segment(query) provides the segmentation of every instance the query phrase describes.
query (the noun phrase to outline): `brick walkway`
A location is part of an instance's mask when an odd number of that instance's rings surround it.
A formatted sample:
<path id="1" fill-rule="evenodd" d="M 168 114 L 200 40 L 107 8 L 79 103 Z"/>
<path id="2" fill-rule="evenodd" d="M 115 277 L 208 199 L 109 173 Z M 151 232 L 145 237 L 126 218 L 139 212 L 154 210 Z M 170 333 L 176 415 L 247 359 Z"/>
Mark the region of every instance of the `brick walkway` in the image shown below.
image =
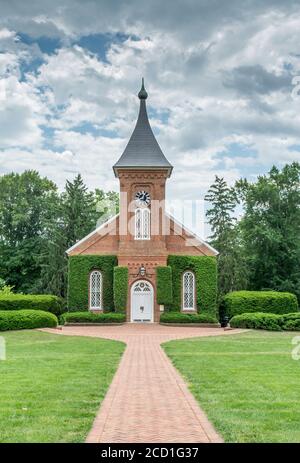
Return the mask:
<path id="1" fill-rule="evenodd" d="M 145 442 L 153 443 L 166 442 L 170 443 L 181 442 L 222 442 L 222 438 L 216 432 L 192 395 L 189 391 L 186 384 L 173 366 L 160 346 L 162 342 L 174 339 L 216 335 L 231 335 L 242 330 L 226 331 L 219 328 L 182 327 L 171 327 L 154 324 L 147 325 L 127 324 L 122 326 L 90 327 L 64 327 L 60 333 L 64 335 L 74 335 L 98 337 L 124 341 L 127 346 L 107 395 L 102 403 L 86 442 L 110 443 Z M 53 332 L 58 330 L 46 330 Z"/>

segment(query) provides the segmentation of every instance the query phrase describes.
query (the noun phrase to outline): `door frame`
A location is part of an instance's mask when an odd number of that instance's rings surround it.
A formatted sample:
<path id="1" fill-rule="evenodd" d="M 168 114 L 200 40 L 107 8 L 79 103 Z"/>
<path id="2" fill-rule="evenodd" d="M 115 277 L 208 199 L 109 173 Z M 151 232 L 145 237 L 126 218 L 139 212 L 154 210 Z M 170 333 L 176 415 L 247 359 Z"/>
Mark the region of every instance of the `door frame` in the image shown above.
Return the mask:
<path id="1" fill-rule="evenodd" d="M 141 279 L 135 280 L 132 284 L 130 290 L 130 322 L 133 323 L 137 323 L 141 324 L 145 323 L 145 324 L 149 323 L 153 323 L 154 317 L 154 289 L 153 285 L 149 280 L 142 278 Z M 141 283 L 142 282 L 149 284 L 151 288 L 152 309 L 151 314 L 151 318 L 150 322 L 137 322 L 133 321 L 133 312 L 132 308 L 133 298 L 133 294 L 134 288 L 137 283 Z"/>

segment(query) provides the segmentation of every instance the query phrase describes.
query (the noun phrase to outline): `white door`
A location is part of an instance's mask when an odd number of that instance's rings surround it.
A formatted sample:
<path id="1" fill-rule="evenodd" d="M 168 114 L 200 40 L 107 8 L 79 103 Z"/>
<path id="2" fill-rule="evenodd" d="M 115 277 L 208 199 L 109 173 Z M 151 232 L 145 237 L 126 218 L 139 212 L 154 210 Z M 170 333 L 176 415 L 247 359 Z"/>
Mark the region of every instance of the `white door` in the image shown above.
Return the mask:
<path id="1" fill-rule="evenodd" d="M 153 322 L 153 288 L 151 284 L 147 281 L 143 280 L 139 280 L 134 284 L 132 285 L 131 292 L 131 322 Z"/>

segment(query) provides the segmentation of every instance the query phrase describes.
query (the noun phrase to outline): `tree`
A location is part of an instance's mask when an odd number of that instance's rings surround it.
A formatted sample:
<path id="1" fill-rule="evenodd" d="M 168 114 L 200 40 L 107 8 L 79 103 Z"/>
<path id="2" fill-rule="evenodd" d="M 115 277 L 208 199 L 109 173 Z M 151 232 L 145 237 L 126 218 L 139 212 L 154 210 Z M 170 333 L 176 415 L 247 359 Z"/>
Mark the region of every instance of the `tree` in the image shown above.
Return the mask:
<path id="1" fill-rule="evenodd" d="M 215 247 L 219 252 L 218 259 L 218 287 L 219 301 L 223 295 L 230 291 L 240 289 L 245 289 L 247 285 L 247 268 L 245 262 L 243 245 L 241 240 L 240 231 L 233 214 L 237 204 L 237 197 L 234 189 L 229 187 L 223 178 L 216 176 L 214 184 L 211 185 L 205 198 L 211 205 L 211 208 L 207 210 L 206 216 L 211 227 L 212 233 L 209 239 L 211 245 Z"/>
<path id="2" fill-rule="evenodd" d="M 67 261 L 66 250 L 97 227 L 100 218 L 103 222 L 111 215 L 118 211 L 118 194 L 111 191 L 106 193 L 99 189 L 94 192 L 89 192 L 80 175 L 76 176 L 73 182 L 67 181 L 65 191 L 59 194 L 56 185 L 46 178 L 41 178 L 37 171 L 26 171 L 21 174 L 13 173 L 0 177 L 0 286 L 6 284 L 6 288 L 13 287 L 16 292 L 32 293 L 36 292 L 43 293 L 47 292 L 65 297 L 67 285 Z M 98 207 L 101 200 L 103 207 Z"/>
<path id="3" fill-rule="evenodd" d="M 48 238 L 44 244 L 43 252 L 41 256 L 41 272 L 40 291 L 55 294 L 66 298 L 67 291 L 67 268 L 68 264 L 66 250 L 90 232 L 95 228 L 95 199 L 93 193 L 88 191 L 79 173 L 75 178 L 73 182 L 67 180 L 65 190 L 60 196 L 55 208 L 53 216 L 49 222 L 48 231 Z"/>
<path id="4" fill-rule="evenodd" d="M 33 292 L 40 277 L 40 265 L 39 260 L 46 234 L 47 226 L 58 198 L 56 185 L 46 178 L 41 178 L 37 171 L 26 171 L 21 174 L 11 173 L 0 177 L 0 274 L 7 284 L 13 286 L 15 291 Z"/>
<path id="5" fill-rule="evenodd" d="M 42 261 L 41 291 L 48 292 L 64 297 L 67 295 L 67 269 L 68 263 L 66 250 L 97 227 L 102 216 L 105 217 L 104 221 L 108 218 L 107 215 L 118 209 L 118 195 L 114 192 L 110 192 L 106 193 L 99 189 L 94 192 L 89 192 L 80 174 L 75 177 L 73 182 L 67 181 L 65 189 L 56 205 L 55 218 L 49 226 L 49 237 L 45 246 Z M 99 206 L 101 201 L 102 207 Z"/>
<path id="6" fill-rule="evenodd" d="M 86 186 L 84 183 L 80 174 L 78 174 L 75 178 L 73 182 L 67 180 L 66 184 L 65 191 L 62 195 L 62 206 L 63 218 L 65 225 L 65 237 L 68 248 L 89 233 L 96 227 L 96 203 L 94 194 L 88 191 Z"/>
<path id="7" fill-rule="evenodd" d="M 117 192 L 113 191 L 104 192 L 104 191 L 100 189 L 95 189 L 95 199 L 96 207 L 95 212 L 96 210 L 95 220 L 97 221 L 97 225 L 99 226 L 106 221 L 118 213 L 119 213 L 119 195 Z"/>
<path id="8" fill-rule="evenodd" d="M 300 164 L 296 162 L 289 165 L 285 165 L 281 171 L 274 166 L 267 175 L 259 176 L 256 183 L 250 183 L 246 180 L 239 180 L 236 185 L 240 200 L 244 204 L 245 214 L 241 221 L 241 229 L 246 245 L 250 271 L 250 288 L 255 289 L 263 289 L 268 288 L 283 291 L 293 291 L 300 298 Z"/>

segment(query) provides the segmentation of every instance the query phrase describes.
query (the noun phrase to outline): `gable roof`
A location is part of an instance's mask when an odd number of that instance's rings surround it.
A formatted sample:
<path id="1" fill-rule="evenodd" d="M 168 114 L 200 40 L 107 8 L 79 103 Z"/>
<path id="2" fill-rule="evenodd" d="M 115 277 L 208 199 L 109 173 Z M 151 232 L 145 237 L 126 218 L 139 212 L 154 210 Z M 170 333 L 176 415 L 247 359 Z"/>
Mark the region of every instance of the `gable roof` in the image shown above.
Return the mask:
<path id="1" fill-rule="evenodd" d="M 100 226 L 84 237 L 68 249 L 66 252 L 68 255 L 77 248 L 86 242 L 88 248 L 90 245 L 89 240 L 94 236 L 99 238 L 104 236 L 108 234 L 114 226 L 115 222 L 119 216 L 119 214 L 117 214 L 111 218 Z M 214 255 L 218 255 L 218 251 L 211 246 L 204 240 L 184 226 L 171 215 L 165 212 L 165 214 L 174 224 L 177 227 L 178 233 L 176 233 L 176 229 L 174 229 L 175 233 L 181 236 L 183 231 L 187 235 L 190 242 L 190 246 L 198 248 L 198 247 L 203 246 L 209 249 Z"/>
<path id="2" fill-rule="evenodd" d="M 167 169 L 170 177 L 173 168 L 164 155 L 152 131 L 148 118 L 146 106 L 146 100 L 148 95 L 144 87 L 144 82 L 142 79 L 142 87 L 138 95 L 140 102 L 140 106 L 138 118 L 135 128 L 127 145 L 123 153 L 117 162 L 113 167 L 114 172 L 117 177 L 118 168 L 127 168 L 140 169 L 144 168 L 159 169 Z"/>

